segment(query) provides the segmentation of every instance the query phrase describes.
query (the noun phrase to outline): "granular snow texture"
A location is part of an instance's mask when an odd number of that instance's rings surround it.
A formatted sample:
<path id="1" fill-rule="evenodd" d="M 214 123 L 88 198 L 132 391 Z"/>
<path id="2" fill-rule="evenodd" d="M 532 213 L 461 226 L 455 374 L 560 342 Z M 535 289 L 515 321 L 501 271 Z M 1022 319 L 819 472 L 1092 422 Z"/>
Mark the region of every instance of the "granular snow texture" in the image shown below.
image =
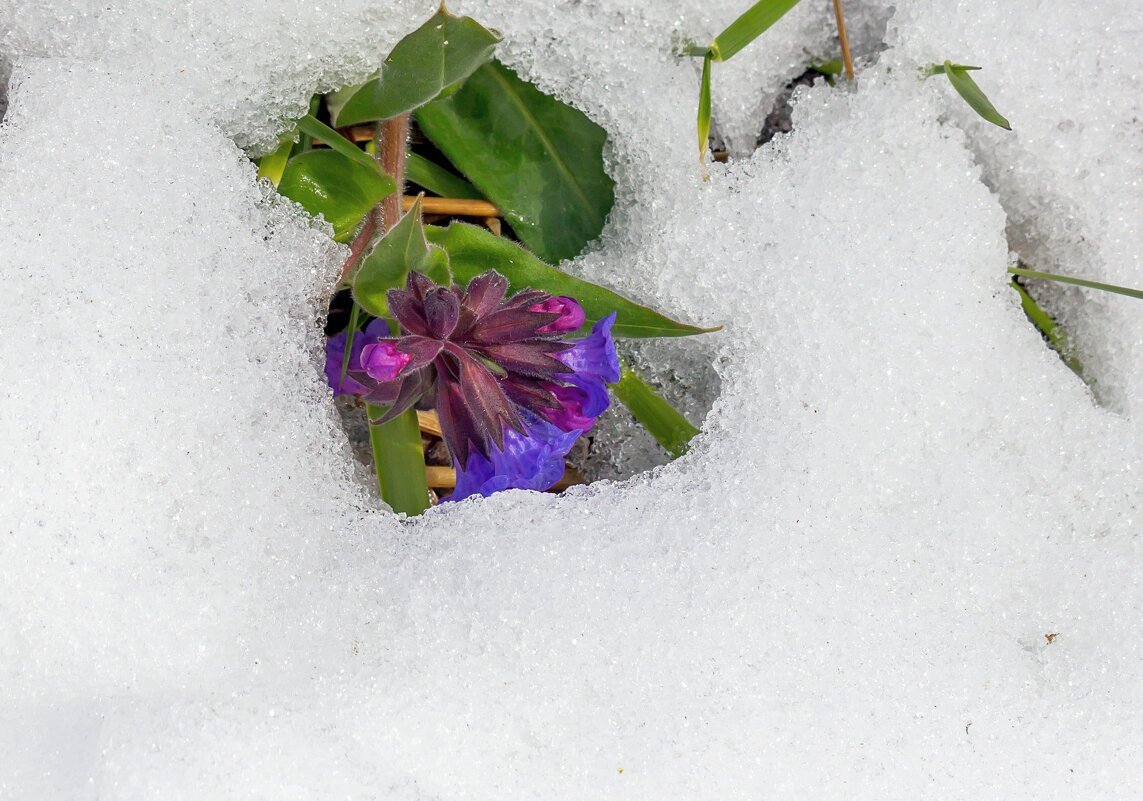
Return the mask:
<path id="1" fill-rule="evenodd" d="M 1133 2 L 884 0 L 850 11 L 864 54 L 856 87 L 818 85 L 795 93 L 794 132 L 703 175 L 694 158 L 695 63 L 671 55 L 679 37 L 707 38 L 741 11 L 698 1 L 524 0 L 452 4 L 505 33 L 501 59 L 605 125 L 618 203 L 599 244 L 566 267 L 695 322 L 726 326 L 693 352 L 716 366 L 722 390 L 690 454 L 651 473 L 555 495 L 513 492 L 436 509 L 412 523 L 375 506 L 349 453 L 321 375 L 320 317 L 344 252 L 318 224 L 262 187 L 240 147 L 266 147 L 304 108 L 310 93 L 359 78 L 432 9 L 428 2 L 190 2 L 178 4 L 0 1 L 0 61 L 11 62 L 9 106 L 0 134 L 0 799 L 832 799 L 1124 799 L 1143 795 L 1143 595 L 1138 502 L 1143 460 L 1143 304 L 1071 289 L 1051 299 L 1076 336 L 1103 405 L 1043 344 L 1007 283 L 1010 247 L 1036 266 L 1127 285 L 1143 285 L 1143 144 L 1136 50 L 1143 26 Z M 830 48 L 831 4 L 805 3 L 715 76 L 721 131 L 743 153 L 783 84 Z M 946 58 L 985 67 L 975 77 L 1016 129 L 1006 134 L 977 122 L 943 77 L 920 81 L 918 68 Z"/>

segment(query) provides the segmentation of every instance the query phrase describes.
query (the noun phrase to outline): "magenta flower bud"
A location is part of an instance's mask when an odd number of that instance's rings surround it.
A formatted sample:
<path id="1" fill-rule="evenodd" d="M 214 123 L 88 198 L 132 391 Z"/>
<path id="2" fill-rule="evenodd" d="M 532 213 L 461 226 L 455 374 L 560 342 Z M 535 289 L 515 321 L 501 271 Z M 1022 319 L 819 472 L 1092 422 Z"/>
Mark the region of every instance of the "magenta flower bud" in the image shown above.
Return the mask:
<path id="1" fill-rule="evenodd" d="M 558 319 L 538 329 L 536 333 L 543 334 L 561 333 L 579 329 L 585 321 L 585 313 L 582 307 L 575 299 L 564 296 L 554 296 L 529 307 L 529 311 L 541 313 L 552 313 L 561 315 Z"/>
<path id="2" fill-rule="evenodd" d="M 368 376 L 379 382 L 389 382 L 395 380 L 401 372 L 412 360 L 413 356 L 397 349 L 396 342 L 384 340 L 375 344 L 365 346 L 361 353 L 360 359 L 362 368 Z"/>

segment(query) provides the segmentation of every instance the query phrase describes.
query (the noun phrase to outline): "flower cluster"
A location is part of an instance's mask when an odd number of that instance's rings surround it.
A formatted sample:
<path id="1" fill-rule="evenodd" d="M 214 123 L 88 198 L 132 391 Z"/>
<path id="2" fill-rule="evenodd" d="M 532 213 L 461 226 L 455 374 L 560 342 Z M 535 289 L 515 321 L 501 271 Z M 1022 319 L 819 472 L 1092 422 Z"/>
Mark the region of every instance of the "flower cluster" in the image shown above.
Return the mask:
<path id="1" fill-rule="evenodd" d="M 562 477 L 564 457 L 578 438 L 610 404 L 606 384 L 619 380 L 619 365 L 611 330 L 615 314 L 598 321 L 587 338 L 569 339 L 586 322 L 583 309 L 576 300 L 527 289 L 507 298 L 508 281 L 491 270 L 473 279 L 466 288 L 438 286 L 422 274 L 410 272 L 405 289 L 388 291 L 388 305 L 402 335 L 392 337 L 384 321 L 375 320 L 353 339 L 348 370 L 343 377 L 345 334 L 329 340 L 326 373 L 335 394 L 355 393 L 369 403 L 389 408 L 376 424 L 393 418 L 414 406 L 438 411 L 443 437 L 457 468 L 457 485 L 451 500 L 511 488 L 547 489 Z"/>

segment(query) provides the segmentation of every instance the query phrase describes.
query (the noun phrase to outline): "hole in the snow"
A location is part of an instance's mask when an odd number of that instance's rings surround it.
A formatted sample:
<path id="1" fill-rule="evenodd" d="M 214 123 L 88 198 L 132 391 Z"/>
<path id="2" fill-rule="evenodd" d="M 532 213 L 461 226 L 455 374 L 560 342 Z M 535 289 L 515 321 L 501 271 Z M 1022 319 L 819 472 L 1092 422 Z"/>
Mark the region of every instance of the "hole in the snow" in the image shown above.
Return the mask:
<path id="1" fill-rule="evenodd" d="M 559 492 L 571 486 L 604 479 L 621 480 L 662 465 L 681 453 L 678 431 L 698 430 L 718 394 L 720 383 L 713 365 L 715 341 L 700 336 L 616 341 L 621 360 L 641 379 L 641 391 L 656 395 L 687 419 L 673 429 L 660 423 L 658 439 L 643 423 L 648 419 L 645 406 L 641 422 L 635 403 L 624 405 L 618 392 L 610 392 L 611 404 L 575 442 L 562 461 L 563 477 L 549 490 Z M 527 227 L 532 222 L 504 212 L 478 194 L 469 194 L 478 182 L 474 177 L 454 164 L 442 149 L 436 134 L 426 121 L 415 116 L 408 137 L 410 155 L 406 163 L 405 209 L 417 194 L 423 192 L 422 218 L 427 231 L 442 231 L 455 224 L 477 226 L 495 237 L 527 246 L 552 264 L 595 246 L 599 233 L 582 238 L 572 252 L 561 256 L 543 253 L 525 229 L 515 230 L 510 220 Z M 428 403 L 416 405 L 428 485 L 436 500 L 449 497 L 456 485 L 457 471 L 443 436 L 441 416 Z M 341 395 L 334 399 L 339 418 L 363 477 L 369 476 L 374 465 L 371 430 L 363 401 L 355 395 Z M 330 299 L 324 334 L 331 338 L 346 330 L 353 312 L 353 297 L 344 287 Z M 338 128 L 338 133 L 368 151 L 374 134 L 373 124 Z M 602 149 L 603 131 L 584 117 L 587 124 L 598 130 L 595 161 L 583 168 L 603 172 Z M 333 125 L 327 103 L 316 98 L 310 110 L 322 123 Z M 601 229 L 611 206 L 609 187 L 607 207 L 598 218 Z M 512 282 L 510 294 L 529 286 Z M 376 493 L 377 481 L 366 479 L 369 490 Z M 574 294 L 551 289 L 550 295 Z M 322 150 L 325 144 L 315 141 L 311 146 Z M 563 106 L 569 114 L 578 115 L 579 111 Z M 553 218 L 540 208 L 540 217 Z M 480 270 L 497 268 L 491 262 Z M 437 397 L 431 389 L 425 400 Z M 457 188 L 460 194 L 449 194 L 448 189 Z M 560 231 L 553 239 L 565 238 Z"/>
<path id="2" fill-rule="evenodd" d="M 8 108 L 8 92 L 11 70 L 9 62 L 0 55 L 0 122 L 3 122 Z"/>

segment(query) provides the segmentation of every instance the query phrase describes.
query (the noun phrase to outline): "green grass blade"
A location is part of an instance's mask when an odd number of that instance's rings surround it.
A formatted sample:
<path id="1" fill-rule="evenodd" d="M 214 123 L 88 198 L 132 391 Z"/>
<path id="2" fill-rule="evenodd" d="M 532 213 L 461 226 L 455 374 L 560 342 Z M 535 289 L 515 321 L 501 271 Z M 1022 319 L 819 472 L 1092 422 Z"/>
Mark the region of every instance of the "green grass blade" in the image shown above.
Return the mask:
<path id="1" fill-rule="evenodd" d="M 1014 280 L 1010 283 L 1020 296 L 1022 308 L 1026 316 L 1040 332 L 1068 367 L 1083 380 L 1083 369 L 1081 361 L 1075 356 L 1069 343 L 1066 334 L 1051 316 L 1040 307 L 1023 286 Z"/>
<path id="2" fill-rule="evenodd" d="M 628 365 L 622 365 L 620 381 L 610 386 L 614 394 L 672 457 L 677 458 L 686 453 L 690 442 L 700 431 L 644 381 Z"/>
<path id="3" fill-rule="evenodd" d="M 378 425 L 370 424 L 369 429 L 379 490 L 383 499 L 395 512 L 415 516 L 427 510 L 430 505 L 421 435 L 416 412 L 413 408 L 390 421 Z M 367 404 L 367 411 L 371 419 L 378 418 L 385 413 L 385 408 Z"/>
<path id="4" fill-rule="evenodd" d="M 948 61 L 944 61 L 944 67 L 945 73 L 955 89 L 974 111 L 985 120 L 1006 130 L 1011 130 L 1011 126 L 1008 120 L 1000 114 L 977 84 L 968 73 L 966 68 L 959 68 Z"/>
<path id="5" fill-rule="evenodd" d="M 1047 280 L 1101 290 L 1107 292 L 1123 295 L 1143 300 L 1143 290 L 1133 289 L 1067 276 L 1042 272 L 1020 268 L 1008 268 L 1008 272 L 1015 275 L 1038 279 Z"/>
<path id="6" fill-rule="evenodd" d="M 704 59 L 700 88 L 700 94 L 697 118 L 697 127 L 699 154 L 700 162 L 704 159 L 709 143 L 709 136 L 711 124 L 711 67 L 712 57 L 708 51 Z"/>
<path id="7" fill-rule="evenodd" d="M 442 197 L 449 198 L 484 199 L 483 195 L 466 180 L 435 163 L 417 154 L 410 151 L 407 157 L 405 167 L 406 180 Z"/>
<path id="8" fill-rule="evenodd" d="M 768 29 L 797 4 L 798 0 L 760 0 L 743 14 L 714 39 L 710 48 L 715 61 L 726 61 L 750 43 Z"/>
<path id="9" fill-rule="evenodd" d="M 922 70 L 924 79 L 926 78 L 941 74 L 946 74 L 946 68 L 944 64 L 932 64 L 926 69 Z M 961 71 L 980 70 L 982 67 L 969 65 L 953 64 L 950 67 L 955 71 Z"/>

